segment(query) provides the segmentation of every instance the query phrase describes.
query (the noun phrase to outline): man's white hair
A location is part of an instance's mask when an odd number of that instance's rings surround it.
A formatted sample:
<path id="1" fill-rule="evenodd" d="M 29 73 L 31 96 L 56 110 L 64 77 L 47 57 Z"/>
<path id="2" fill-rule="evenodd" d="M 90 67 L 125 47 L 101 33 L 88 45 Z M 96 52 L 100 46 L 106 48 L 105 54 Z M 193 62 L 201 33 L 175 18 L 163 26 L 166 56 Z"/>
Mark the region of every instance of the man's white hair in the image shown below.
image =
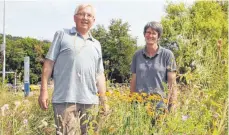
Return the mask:
<path id="1" fill-rule="evenodd" d="M 92 11 L 92 15 L 93 15 L 95 19 L 95 13 L 96 11 L 94 7 L 90 4 L 81 4 L 77 6 L 74 13 L 75 16 L 78 12 L 86 7 L 91 7 Z"/>

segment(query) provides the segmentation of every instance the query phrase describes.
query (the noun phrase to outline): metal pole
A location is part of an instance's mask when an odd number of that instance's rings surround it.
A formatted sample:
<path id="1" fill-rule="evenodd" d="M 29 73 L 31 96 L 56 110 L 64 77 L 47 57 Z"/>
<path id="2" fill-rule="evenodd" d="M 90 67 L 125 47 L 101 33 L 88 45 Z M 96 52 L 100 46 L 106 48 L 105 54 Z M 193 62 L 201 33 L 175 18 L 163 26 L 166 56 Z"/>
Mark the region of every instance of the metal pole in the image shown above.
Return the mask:
<path id="1" fill-rule="evenodd" d="M 5 34 L 5 0 L 4 1 L 3 15 L 3 72 L 2 70 L 3 74 L 2 78 L 3 77 L 2 79 L 4 85 L 5 77 L 5 65 L 6 61 L 5 54 L 6 43 Z"/>
<path id="2" fill-rule="evenodd" d="M 30 84 L 30 78 L 29 74 L 30 62 L 30 57 L 26 56 L 28 57 L 24 57 L 24 87 L 25 97 L 29 96 L 30 90 L 30 86 L 29 88 Z"/>
<path id="3" fill-rule="evenodd" d="M 15 70 L 14 77 L 14 89 L 16 93 L 17 90 L 17 74 Z"/>

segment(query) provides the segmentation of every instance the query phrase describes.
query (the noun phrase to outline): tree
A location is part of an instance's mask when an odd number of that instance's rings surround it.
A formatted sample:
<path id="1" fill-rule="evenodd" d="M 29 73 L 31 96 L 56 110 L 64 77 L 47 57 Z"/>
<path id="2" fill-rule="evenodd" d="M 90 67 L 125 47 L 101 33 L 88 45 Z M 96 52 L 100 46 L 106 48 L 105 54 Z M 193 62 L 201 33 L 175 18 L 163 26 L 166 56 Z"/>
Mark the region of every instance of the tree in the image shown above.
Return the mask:
<path id="1" fill-rule="evenodd" d="M 186 6 L 182 3 L 177 4 L 169 3 L 166 9 L 167 15 L 162 19 L 162 23 L 164 30 L 164 34 L 162 38 L 162 43 L 167 47 L 171 45 L 171 43 L 177 43 L 179 47 L 179 50 L 173 50 L 175 54 L 178 67 L 178 76 L 180 84 L 185 83 L 184 88 L 189 90 L 186 94 L 202 92 L 206 94 L 197 98 L 198 102 L 203 103 L 198 109 L 194 106 L 188 106 L 187 112 L 191 113 L 199 109 L 197 117 L 202 125 L 206 127 L 205 132 L 197 134 L 227 134 L 227 125 L 226 110 L 228 102 L 227 96 L 228 90 L 228 49 L 228 1 L 218 2 L 220 1 L 198 1 L 190 6 Z M 216 118 L 208 117 L 216 114 L 221 117 Z M 195 129 L 191 132 L 195 134 Z M 197 126 L 199 123 L 195 123 Z"/>
<path id="2" fill-rule="evenodd" d="M 128 23 L 123 23 L 121 19 L 116 19 L 118 20 L 112 19 L 111 22 L 110 26 L 108 28 L 108 32 L 104 27 L 104 26 L 99 25 L 93 30 L 92 31 L 93 36 L 100 41 L 102 47 L 104 63 L 106 69 L 108 73 L 107 74 L 108 79 L 121 83 L 129 80 L 130 70 L 130 65 L 132 57 L 136 49 L 136 38 L 131 37 L 131 35 L 127 33 L 129 32 L 129 27 L 130 27 Z"/>
<path id="3" fill-rule="evenodd" d="M 225 6 L 220 5 L 218 2 L 209 2 L 199 1 L 188 7 L 181 3 L 177 4 L 169 3 L 166 9 L 167 15 L 162 20 L 163 27 L 164 29 L 164 33 L 162 39 L 162 44 L 168 47 L 172 43 L 176 43 L 180 46 L 178 51 L 174 50 L 178 65 L 179 65 L 179 72 L 183 75 L 191 70 L 194 70 L 197 66 L 201 67 L 208 66 L 203 64 L 207 64 L 214 59 L 217 60 L 215 56 L 218 54 L 217 49 L 217 43 L 220 38 L 223 42 L 223 46 L 224 50 L 222 54 L 221 60 L 226 60 L 227 56 L 227 39 L 228 28 L 227 23 L 227 12 L 225 12 Z M 197 80 L 196 76 L 191 78 L 185 79 L 187 82 Z M 205 72 L 209 72 L 214 70 L 205 68 Z M 206 77 L 203 81 L 207 79 L 207 75 Z M 186 75 L 190 77 L 187 73 Z M 228 2 L 224 3 L 227 4 Z"/>
<path id="4" fill-rule="evenodd" d="M 40 41 L 32 38 L 28 38 L 14 37 L 10 35 L 6 35 L 6 71 L 13 71 L 18 73 L 16 74 L 23 73 L 24 73 L 24 57 L 29 55 L 30 59 L 30 83 L 36 84 L 40 80 L 41 76 L 41 72 L 43 60 L 47 52 L 50 45 L 50 42 L 46 41 Z M 7 78 L 9 83 L 13 83 L 14 79 L 14 75 L 7 75 Z M 20 75 L 18 79 L 22 79 L 18 81 L 23 81 L 23 74 Z M 0 36 L 0 42 L 2 42 L 2 36 Z M 2 63 L 0 66 L 1 70 L 2 68 Z"/>

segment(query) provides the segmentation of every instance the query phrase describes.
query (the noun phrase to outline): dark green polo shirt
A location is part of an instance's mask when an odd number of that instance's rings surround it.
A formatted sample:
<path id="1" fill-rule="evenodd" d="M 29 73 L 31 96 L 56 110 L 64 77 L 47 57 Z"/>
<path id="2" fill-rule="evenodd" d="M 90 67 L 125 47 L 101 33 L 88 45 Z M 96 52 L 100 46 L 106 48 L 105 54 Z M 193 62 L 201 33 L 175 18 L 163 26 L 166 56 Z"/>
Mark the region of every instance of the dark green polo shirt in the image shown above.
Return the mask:
<path id="1" fill-rule="evenodd" d="M 136 74 L 136 92 L 155 93 L 159 94 L 163 97 L 165 97 L 163 83 L 167 83 L 167 74 L 168 72 L 172 72 L 176 70 L 176 64 L 174 55 L 171 51 L 160 46 L 154 57 L 151 57 L 147 56 L 147 54 L 145 50 L 145 48 L 139 50 L 134 54 L 131 65 L 131 72 Z"/>

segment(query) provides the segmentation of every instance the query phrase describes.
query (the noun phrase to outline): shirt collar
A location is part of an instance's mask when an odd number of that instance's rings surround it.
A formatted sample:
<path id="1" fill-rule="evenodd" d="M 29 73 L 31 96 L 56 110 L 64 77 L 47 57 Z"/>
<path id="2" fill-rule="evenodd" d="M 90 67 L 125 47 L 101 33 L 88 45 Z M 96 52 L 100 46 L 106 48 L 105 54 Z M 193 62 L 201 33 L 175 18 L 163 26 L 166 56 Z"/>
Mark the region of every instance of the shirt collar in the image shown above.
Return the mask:
<path id="1" fill-rule="evenodd" d="M 158 46 L 158 49 L 155 55 L 156 56 L 151 57 L 147 55 L 146 49 L 146 45 L 142 50 L 143 56 L 146 58 L 150 58 L 150 59 L 155 57 L 161 53 L 162 52 L 162 48 L 159 44 Z"/>
<path id="2" fill-rule="evenodd" d="M 69 34 L 77 34 L 77 36 L 81 36 L 81 35 L 76 29 L 76 27 L 72 27 L 69 32 L 71 33 Z M 89 35 L 88 39 L 94 42 L 95 40 L 92 36 L 90 32 L 89 31 Z"/>

